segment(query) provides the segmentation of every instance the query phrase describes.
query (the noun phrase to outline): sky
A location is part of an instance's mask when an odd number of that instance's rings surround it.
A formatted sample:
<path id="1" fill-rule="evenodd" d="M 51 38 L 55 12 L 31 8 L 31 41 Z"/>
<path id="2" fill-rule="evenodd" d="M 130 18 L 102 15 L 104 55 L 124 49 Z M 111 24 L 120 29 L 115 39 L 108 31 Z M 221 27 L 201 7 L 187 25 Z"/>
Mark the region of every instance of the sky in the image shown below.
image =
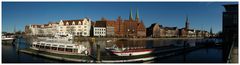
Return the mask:
<path id="1" fill-rule="evenodd" d="M 143 20 L 144 23 L 146 28 L 150 26 L 151 24 L 156 23 L 157 23 L 164 26 L 173 27 L 183 28 L 185 26 L 186 16 L 188 16 L 188 19 L 190 24 L 190 28 L 192 29 L 205 30 L 209 31 L 212 26 L 212 28 L 214 33 L 221 31 L 222 31 L 222 14 L 225 10 L 223 6 L 223 5 L 228 4 L 238 4 L 238 2 L 2 2 L 2 31 L 13 32 L 14 28 L 14 27 L 18 30 L 24 31 L 24 26 L 31 24 L 46 24 L 49 22 L 57 22 L 61 20 L 66 20 L 81 19 L 87 17 L 94 21 L 100 20 L 103 17 L 110 20 L 115 20 L 120 16 L 124 19 L 129 19 L 130 10 L 132 10 L 134 19 L 135 19 L 136 12 L 138 9 L 140 20 Z"/>

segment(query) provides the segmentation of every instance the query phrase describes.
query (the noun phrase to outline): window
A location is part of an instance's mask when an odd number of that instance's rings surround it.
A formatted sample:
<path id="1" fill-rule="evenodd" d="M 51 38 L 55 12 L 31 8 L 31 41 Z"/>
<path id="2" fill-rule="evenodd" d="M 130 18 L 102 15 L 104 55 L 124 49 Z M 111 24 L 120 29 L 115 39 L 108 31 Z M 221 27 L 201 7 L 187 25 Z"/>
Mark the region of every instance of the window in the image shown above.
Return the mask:
<path id="1" fill-rule="evenodd" d="M 72 46 L 66 46 L 69 47 L 74 47 Z"/>
<path id="2" fill-rule="evenodd" d="M 53 45 L 55 47 L 59 45 Z"/>
<path id="3" fill-rule="evenodd" d="M 63 48 L 64 46 L 65 45 L 60 45 L 58 46 Z"/>

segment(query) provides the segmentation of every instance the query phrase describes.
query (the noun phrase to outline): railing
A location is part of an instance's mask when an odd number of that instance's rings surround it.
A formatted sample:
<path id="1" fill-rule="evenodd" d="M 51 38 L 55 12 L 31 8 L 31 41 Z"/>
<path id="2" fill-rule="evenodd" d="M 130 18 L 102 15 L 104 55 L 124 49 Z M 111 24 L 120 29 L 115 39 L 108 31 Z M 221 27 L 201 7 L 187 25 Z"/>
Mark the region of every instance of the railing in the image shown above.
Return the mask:
<path id="1" fill-rule="evenodd" d="M 34 41 L 42 41 L 56 43 L 70 43 L 68 44 L 73 43 L 72 41 L 74 40 L 70 40 L 67 38 L 56 38 L 42 37 L 37 37 L 39 38 Z"/>

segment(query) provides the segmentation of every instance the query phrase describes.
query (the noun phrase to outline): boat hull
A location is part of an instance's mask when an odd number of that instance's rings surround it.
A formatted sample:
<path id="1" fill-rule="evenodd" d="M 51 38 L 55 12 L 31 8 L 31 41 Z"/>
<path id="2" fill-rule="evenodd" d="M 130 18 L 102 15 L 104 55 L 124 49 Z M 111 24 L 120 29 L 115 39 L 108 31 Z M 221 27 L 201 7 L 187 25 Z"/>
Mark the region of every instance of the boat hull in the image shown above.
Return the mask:
<path id="1" fill-rule="evenodd" d="M 137 51 L 133 50 L 123 51 L 119 51 L 109 50 L 113 53 L 111 54 L 114 54 L 118 56 L 132 56 L 143 55 L 152 53 L 152 50 L 150 49 L 143 49 L 145 50 L 138 49 Z"/>

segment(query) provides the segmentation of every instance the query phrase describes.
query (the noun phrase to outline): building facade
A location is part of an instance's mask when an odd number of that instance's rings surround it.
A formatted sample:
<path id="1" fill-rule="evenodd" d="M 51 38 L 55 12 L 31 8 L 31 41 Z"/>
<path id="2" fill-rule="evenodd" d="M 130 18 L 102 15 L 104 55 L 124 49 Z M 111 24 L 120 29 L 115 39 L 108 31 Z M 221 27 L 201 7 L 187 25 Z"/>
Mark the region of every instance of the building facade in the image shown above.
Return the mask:
<path id="1" fill-rule="evenodd" d="M 106 27 L 106 19 L 102 18 L 102 20 L 100 21 L 96 21 L 94 26 L 93 27 L 93 36 L 101 37 L 105 37 L 107 34 L 106 30 L 107 32 Z"/>
<path id="2" fill-rule="evenodd" d="M 130 13 L 129 20 L 124 20 L 122 26 L 123 24 L 124 30 L 124 36 L 127 37 L 146 37 L 146 29 L 144 25 L 143 21 L 140 21 L 138 11 L 136 11 L 136 16 L 135 21 L 132 16 L 132 11 L 130 11 Z"/>
<path id="3" fill-rule="evenodd" d="M 147 36 L 150 37 L 155 37 L 153 38 L 158 37 L 160 37 L 160 25 L 158 23 L 155 23 L 151 24 L 151 26 L 147 28 Z"/>
<path id="4" fill-rule="evenodd" d="M 156 23 L 152 24 L 148 29 L 147 27 L 147 36 L 150 37 L 177 37 L 178 35 L 178 31 L 177 27 L 163 27 L 163 26 Z"/>
<path id="5" fill-rule="evenodd" d="M 57 32 L 58 30 L 57 35 L 67 36 L 69 35 L 82 36 L 90 36 L 91 21 L 90 19 L 86 18 L 78 20 L 61 20 L 58 25 L 57 28 Z"/>
<path id="6" fill-rule="evenodd" d="M 27 32 L 27 34 L 34 35 L 49 36 L 57 36 L 55 35 L 59 36 L 57 35 L 64 36 L 72 35 L 79 36 L 90 36 L 91 20 L 87 18 L 83 18 L 85 19 L 75 20 L 62 20 L 59 22 L 49 22 L 48 24 L 36 25 L 31 25 L 25 26 L 25 32 Z"/>
<path id="7" fill-rule="evenodd" d="M 106 35 L 106 27 L 94 27 L 94 31 L 93 29 L 94 33 L 93 32 L 94 36 L 101 37 L 105 37 Z"/>
<path id="8" fill-rule="evenodd" d="M 238 4 L 231 4 L 227 5 L 224 5 L 225 11 L 223 13 L 223 24 L 222 22 L 223 28 L 222 26 L 223 32 L 223 40 L 224 42 L 222 46 L 223 46 L 223 58 L 224 62 L 227 62 L 229 58 L 229 53 L 230 55 L 231 48 L 238 48 Z M 239 53 L 237 52 L 236 52 L 237 54 Z M 233 46 L 235 47 L 232 47 Z"/>

